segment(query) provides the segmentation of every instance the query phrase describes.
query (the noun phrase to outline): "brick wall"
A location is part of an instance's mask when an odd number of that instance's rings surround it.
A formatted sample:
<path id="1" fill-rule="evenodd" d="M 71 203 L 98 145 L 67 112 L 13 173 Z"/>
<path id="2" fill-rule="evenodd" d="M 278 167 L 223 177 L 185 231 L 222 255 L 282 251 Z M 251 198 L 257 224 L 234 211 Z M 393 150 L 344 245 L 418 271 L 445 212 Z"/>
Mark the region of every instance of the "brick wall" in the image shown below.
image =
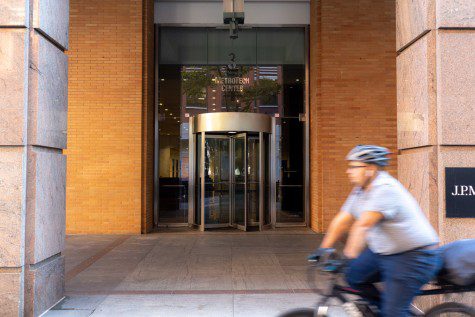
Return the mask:
<path id="1" fill-rule="evenodd" d="M 142 191 L 146 190 L 145 185 L 147 181 L 142 169 L 147 156 L 142 154 L 144 104 L 149 104 L 145 98 L 151 92 L 143 90 L 143 26 L 144 6 L 141 0 L 70 0 L 69 99 L 67 166 L 67 185 L 66 224 L 68 233 L 141 233 L 144 209 Z"/>
<path id="2" fill-rule="evenodd" d="M 67 203 L 67 233 L 106 233 L 147 232 L 152 228 L 153 163 L 152 159 L 153 143 L 153 85 L 152 47 L 153 35 L 151 1 L 112 1 L 72 0 L 71 4 L 69 93 Z M 339 208 L 350 188 L 346 178 L 344 155 L 355 145 L 361 143 L 381 144 L 396 151 L 395 5 L 394 1 L 370 1 L 321 0 L 312 2 L 311 27 L 310 107 L 311 147 L 311 192 L 312 228 L 322 232 Z M 395 173 L 396 167 L 394 162 L 389 171 Z"/>
<path id="3" fill-rule="evenodd" d="M 346 168 L 345 155 L 355 145 L 368 143 L 387 146 L 396 153 L 396 66 L 395 39 L 395 0 L 390 0 L 321 0 L 311 2 L 310 85 L 310 169 L 311 223 L 313 230 L 324 231 L 351 189 L 345 173 Z M 396 161 L 388 169 L 394 175 L 396 171 Z"/>
<path id="4" fill-rule="evenodd" d="M 154 76 L 155 72 L 154 55 L 154 0 L 143 0 L 143 93 L 142 124 L 142 181 L 142 233 L 149 233 L 153 228 L 153 191 L 154 182 L 153 178 L 154 158 Z"/>

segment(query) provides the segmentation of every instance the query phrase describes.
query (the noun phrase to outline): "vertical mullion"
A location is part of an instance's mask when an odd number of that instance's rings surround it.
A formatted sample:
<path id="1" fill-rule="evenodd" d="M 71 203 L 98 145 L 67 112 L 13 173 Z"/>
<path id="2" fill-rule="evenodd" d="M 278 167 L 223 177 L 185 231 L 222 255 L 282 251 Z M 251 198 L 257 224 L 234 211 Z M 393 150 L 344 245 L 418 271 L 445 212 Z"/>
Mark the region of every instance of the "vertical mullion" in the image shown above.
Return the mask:
<path id="1" fill-rule="evenodd" d="M 200 169 L 201 185 L 200 183 L 201 189 L 201 194 L 200 192 L 201 198 L 201 221 L 200 230 L 204 232 L 205 226 L 205 132 L 201 132 L 201 160 L 200 165 L 201 171 Z"/>
<path id="2" fill-rule="evenodd" d="M 195 221 L 195 191 L 196 181 L 195 176 L 196 178 L 195 172 L 196 166 L 196 153 L 195 149 L 196 145 L 195 136 L 193 132 L 194 129 L 193 124 L 193 118 L 191 115 L 189 118 L 189 128 L 188 126 L 189 132 L 188 136 L 189 138 L 189 148 L 188 146 L 189 152 L 188 151 L 189 159 L 189 171 L 188 176 L 189 174 L 188 193 L 188 225 L 191 226 Z"/>
<path id="3" fill-rule="evenodd" d="M 264 141 L 263 132 L 259 132 L 259 186 L 258 190 L 259 196 L 259 228 L 260 232 L 263 228 L 264 208 L 264 185 L 265 187 L 264 180 L 264 167 L 263 169 L 264 163 Z"/>
<path id="4" fill-rule="evenodd" d="M 247 231 L 247 221 L 248 201 L 248 180 L 247 182 L 248 176 L 247 178 L 248 170 L 248 164 L 247 160 L 248 150 L 247 137 L 247 133 L 245 133 L 244 136 L 244 230 Z"/>

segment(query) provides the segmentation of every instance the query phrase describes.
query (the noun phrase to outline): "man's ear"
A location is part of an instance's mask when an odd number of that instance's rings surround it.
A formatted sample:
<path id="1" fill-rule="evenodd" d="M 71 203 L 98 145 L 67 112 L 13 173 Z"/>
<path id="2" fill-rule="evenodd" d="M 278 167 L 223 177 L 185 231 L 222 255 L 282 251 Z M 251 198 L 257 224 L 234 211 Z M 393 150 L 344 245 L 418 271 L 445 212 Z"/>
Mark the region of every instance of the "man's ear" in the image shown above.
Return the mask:
<path id="1" fill-rule="evenodd" d="M 370 177 L 374 176 L 378 169 L 376 165 L 370 165 L 369 168 L 366 169 L 365 174 L 366 177 Z"/>

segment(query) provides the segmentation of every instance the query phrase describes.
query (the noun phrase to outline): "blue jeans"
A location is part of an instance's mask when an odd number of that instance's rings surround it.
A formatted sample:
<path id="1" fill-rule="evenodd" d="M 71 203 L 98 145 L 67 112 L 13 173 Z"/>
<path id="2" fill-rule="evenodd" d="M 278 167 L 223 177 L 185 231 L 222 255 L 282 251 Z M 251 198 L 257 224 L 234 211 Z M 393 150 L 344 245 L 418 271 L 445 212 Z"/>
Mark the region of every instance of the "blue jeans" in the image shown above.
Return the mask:
<path id="1" fill-rule="evenodd" d="M 435 277 L 442 265 L 442 260 L 439 250 L 414 250 L 392 255 L 381 255 L 373 253 L 370 249 L 366 249 L 359 257 L 350 262 L 346 275 L 346 280 L 351 287 L 361 292 L 362 297 L 368 300 L 379 308 L 382 316 L 387 317 L 404 317 L 409 315 L 409 308 L 413 299 L 418 293 L 421 287 Z M 381 293 L 373 284 L 379 282 L 383 282 L 384 291 Z"/>

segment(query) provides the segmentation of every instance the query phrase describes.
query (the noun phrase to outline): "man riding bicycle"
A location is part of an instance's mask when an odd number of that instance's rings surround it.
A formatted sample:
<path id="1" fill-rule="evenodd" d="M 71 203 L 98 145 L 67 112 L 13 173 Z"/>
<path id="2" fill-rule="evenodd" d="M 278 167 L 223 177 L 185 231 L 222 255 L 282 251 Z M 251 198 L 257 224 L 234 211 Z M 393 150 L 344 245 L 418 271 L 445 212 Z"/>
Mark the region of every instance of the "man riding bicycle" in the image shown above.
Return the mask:
<path id="1" fill-rule="evenodd" d="M 346 275 L 346 280 L 351 287 L 361 292 L 361 296 L 379 308 L 382 316 L 391 317 L 407 316 L 411 302 L 422 286 L 430 281 L 440 269 L 442 262 L 437 245 L 439 241 L 436 233 L 421 210 L 413 196 L 394 178 L 384 171 L 384 167 L 388 165 L 389 160 L 387 156 L 390 152 L 386 148 L 372 145 L 358 145 L 345 158 L 350 162 L 347 171 L 350 182 L 355 186 L 340 211 L 332 221 L 319 248 L 309 256 L 309 260 L 317 261 L 327 253 L 331 252 L 336 242 L 349 233 L 343 252 L 345 256 L 351 259 Z M 383 282 L 384 289 L 381 293 L 374 283 Z"/>

